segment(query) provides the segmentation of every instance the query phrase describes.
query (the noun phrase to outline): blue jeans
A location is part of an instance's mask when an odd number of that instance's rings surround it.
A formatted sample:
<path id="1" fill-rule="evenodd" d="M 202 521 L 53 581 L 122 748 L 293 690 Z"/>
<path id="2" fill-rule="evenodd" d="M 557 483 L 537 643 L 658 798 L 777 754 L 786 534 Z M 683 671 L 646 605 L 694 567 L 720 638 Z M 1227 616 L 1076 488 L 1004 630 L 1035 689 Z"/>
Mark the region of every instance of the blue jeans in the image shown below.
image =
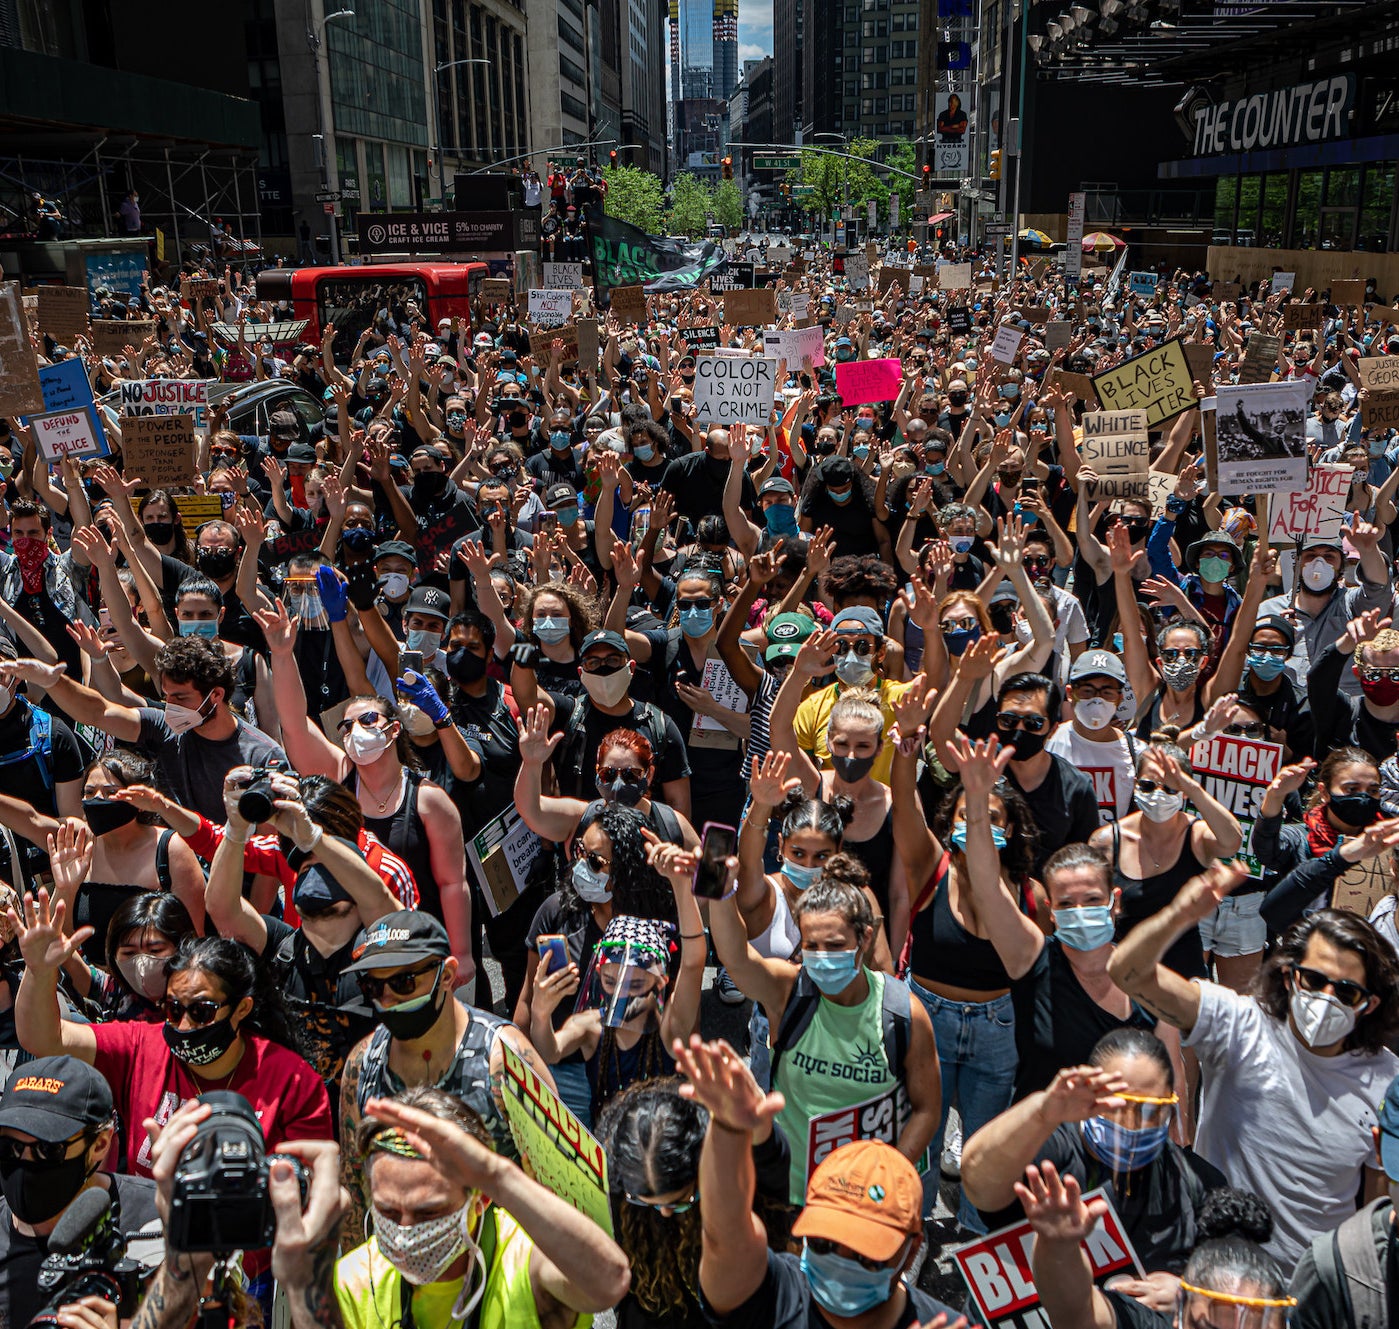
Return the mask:
<path id="1" fill-rule="evenodd" d="M 938 1130 L 930 1149 L 931 1167 L 925 1178 L 925 1206 L 929 1215 L 936 1202 L 940 1162 L 949 1107 L 956 1105 L 963 1124 L 963 1141 L 1011 1105 L 1018 1059 L 1014 1035 L 1014 1013 L 1010 995 L 983 1003 L 962 1003 L 946 1000 L 927 990 L 910 978 L 910 987 L 928 1011 L 935 1033 L 941 1078 L 942 1112 Z M 962 1197 L 957 1220 L 968 1229 L 982 1234 L 987 1230 L 973 1206 Z"/>
<path id="2" fill-rule="evenodd" d="M 574 1061 L 570 1060 L 556 1064 L 550 1068 L 559 1097 L 585 1127 L 591 1130 L 591 1091 L 584 1063 L 580 1060 Z"/>

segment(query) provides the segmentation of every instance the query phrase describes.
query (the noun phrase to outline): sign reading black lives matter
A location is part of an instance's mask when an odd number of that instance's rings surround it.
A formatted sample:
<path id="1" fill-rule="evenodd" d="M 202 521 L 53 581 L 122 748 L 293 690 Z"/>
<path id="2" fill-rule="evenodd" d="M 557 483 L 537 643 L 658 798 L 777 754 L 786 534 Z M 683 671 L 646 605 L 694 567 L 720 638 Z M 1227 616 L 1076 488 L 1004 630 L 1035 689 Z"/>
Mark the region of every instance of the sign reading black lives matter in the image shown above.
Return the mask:
<path id="1" fill-rule="evenodd" d="M 692 392 L 697 421 L 723 426 L 735 423 L 766 425 L 770 421 L 776 385 L 777 359 L 769 357 L 736 355 L 702 355 L 696 358 L 696 375 Z"/>

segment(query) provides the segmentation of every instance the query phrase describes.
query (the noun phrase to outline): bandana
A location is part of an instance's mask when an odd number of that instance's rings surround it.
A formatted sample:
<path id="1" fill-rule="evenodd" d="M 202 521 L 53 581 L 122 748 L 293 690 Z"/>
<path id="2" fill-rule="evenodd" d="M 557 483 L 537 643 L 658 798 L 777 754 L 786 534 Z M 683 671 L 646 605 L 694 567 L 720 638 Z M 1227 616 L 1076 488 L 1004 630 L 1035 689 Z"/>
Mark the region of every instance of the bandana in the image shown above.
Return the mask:
<path id="1" fill-rule="evenodd" d="M 669 961 L 670 949 L 666 936 L 669 925 L 657 920 L 625 915 L 614 915 L 597 947 L 599 951 L 631 949 L 647 959 L 653 959 L 663 966 Z"/>
<path id="2" fill-rule="evenodd" d="M 1307 830 L 1309 847 L 1313 858 L 1319 858 L 1335 846 L 1339 838 L 1339 834 L 1326 819 L 1324 806 L 1319 806 L 1305 812 L 1304 820 Z"/>
<path id="3" fill-rule="evenodd" d="M 13 541 L 15 555 L 19 561 L 24 591 L 29 594 L 36 594 L 44 588 L 44 567 L 50 552 L 46 542 L 32 537 L 19 537 Z"/>
<path id="4" fill-rule="evenodd" d="M 392 1154 L 404 1158 L 418 1159 L 423 1157 L 409 1141 L 405 1132 L 400 1128 L 386 1128 L 376 1133 L 369 1142 L 369 1149 Z"/>

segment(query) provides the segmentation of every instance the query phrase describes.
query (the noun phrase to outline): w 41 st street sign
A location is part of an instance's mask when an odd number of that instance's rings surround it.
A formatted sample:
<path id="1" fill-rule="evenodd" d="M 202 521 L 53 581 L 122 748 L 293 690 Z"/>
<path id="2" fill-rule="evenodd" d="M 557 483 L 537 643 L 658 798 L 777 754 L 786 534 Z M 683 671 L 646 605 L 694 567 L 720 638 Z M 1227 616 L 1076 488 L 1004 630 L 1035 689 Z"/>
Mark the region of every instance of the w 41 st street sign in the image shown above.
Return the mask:
<path id="1" fill-rule="evenodd" d="M 775 171 L 801 169 L 801 155 L 782 155 L 780 156 L 755 156 L 753 160 L 754 169 Z"/>

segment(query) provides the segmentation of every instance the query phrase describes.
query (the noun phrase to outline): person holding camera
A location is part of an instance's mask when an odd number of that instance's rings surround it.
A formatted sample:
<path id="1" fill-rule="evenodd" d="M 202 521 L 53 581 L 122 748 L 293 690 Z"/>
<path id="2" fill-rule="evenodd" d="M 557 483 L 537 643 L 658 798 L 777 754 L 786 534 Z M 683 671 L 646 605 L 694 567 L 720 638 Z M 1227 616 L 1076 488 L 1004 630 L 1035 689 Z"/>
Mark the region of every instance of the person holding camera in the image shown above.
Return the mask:
<path id="1" fill-rule="evenodd" d="M 489 1136 L 476 1113 L 453 1096 L 423 1085 L 390 1099 L 371 1099 L 359 1135 L 359 1153 L 370 1187 L 373 1235 L 334 1266 L 333 1285 L 345 1329 L 381 1329 L 390 1324 L 433 1326 L 464 1322 L 482 1329 L 524 1325 L 561 1326 L 616 1305 L 629 1289 L 630 1272 L 626 1255 L 596 1222 L 492 1150 Z M 328 1270 L 321 1290 L 333 1283 Z"/>
<path id="2" fill-rule="evenodd" d="M 150 1267 L 159 1263 L 163 1248 L 163 1225 L 157 1209 L 154 1183 L 143 1178 L 99 1172 L 116 1136 L 113 1095 L 99 1071 L 74 1057 L 62 1055 L 31 1060 L 11 1073 L 0 1102 L 0 1302 L 0 1325 L 27 1326 L 42 1308 L 53 1303 L 38 1287 L 39 1271 L 49 1251 L 49 1239 L 81 1194 L 89 1190 L 105 1191 L 110 1197 L 111 1222 L 133 1258 Z M 63 1323 L 73 1329 L 116 1329 L 117 1305 L 106 1298 L 87 1296 L 56 1305 Z M 92 1242 L 92 1233 L 83 1233 L 85 1246 Z"/>

